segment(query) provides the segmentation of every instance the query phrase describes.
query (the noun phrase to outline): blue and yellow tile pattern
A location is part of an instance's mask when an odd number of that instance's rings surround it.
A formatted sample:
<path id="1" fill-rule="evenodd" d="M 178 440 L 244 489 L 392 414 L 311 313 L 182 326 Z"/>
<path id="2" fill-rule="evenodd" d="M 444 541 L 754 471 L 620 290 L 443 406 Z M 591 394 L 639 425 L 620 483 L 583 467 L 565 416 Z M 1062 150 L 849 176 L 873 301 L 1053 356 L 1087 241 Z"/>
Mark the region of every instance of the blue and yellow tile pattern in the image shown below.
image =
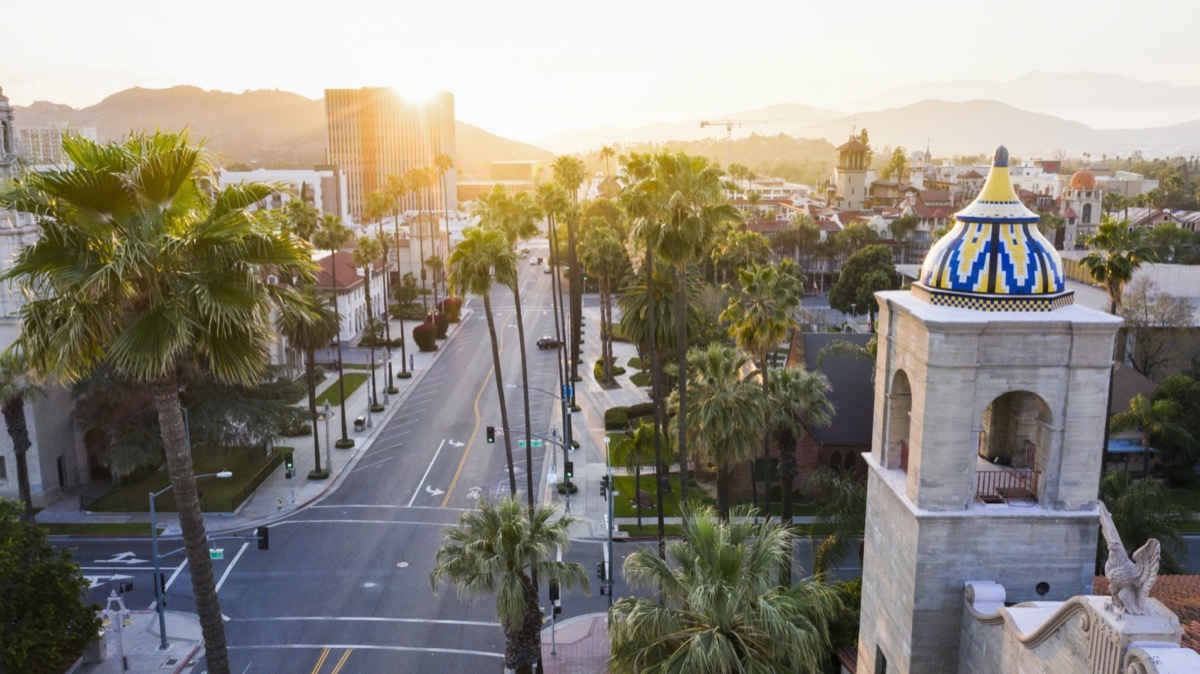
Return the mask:
<path id="1" fill-rule="evenodd" d="M 1008 170 L 1008 152 L 1003 146 L 996 151 L 994 162 L 985 184 L 975 201 L 955 216 L 956 222 L 951 231 L 933 245 L 924 262 L 913 294 L 933 304 L 986 311 L 1049 311 L 1071 303 L 1073 293 L 1066 291 L 1062 260 L 1052 245 L 1037 228 L 1039 216 L 1028 209 L 1017 198 Z"/>

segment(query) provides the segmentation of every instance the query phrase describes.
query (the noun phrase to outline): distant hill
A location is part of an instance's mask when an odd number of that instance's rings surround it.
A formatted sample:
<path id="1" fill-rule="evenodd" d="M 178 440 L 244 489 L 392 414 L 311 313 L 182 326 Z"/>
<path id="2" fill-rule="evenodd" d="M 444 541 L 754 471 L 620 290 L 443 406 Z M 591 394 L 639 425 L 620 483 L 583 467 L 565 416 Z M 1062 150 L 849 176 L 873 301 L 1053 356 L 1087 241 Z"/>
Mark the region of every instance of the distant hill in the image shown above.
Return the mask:
<path id="1" fill-rule="evenodd" d="M 846 102 L 842 107 L 849 110 L 877 110 L 901 107 L 929 99 L 959 102 L 986 99 L 999 101 L 1021 109 L 1080 121 L 1094 128 L 1145 127 L 1177 124 L 1200 116 L 1200 86 L 1174 86 L 1159 82 L 1145 82 L 1111 74 L 1031 72 L 1006 82 L 978 80 L 905 85 L 876 96 Z"/>
<path id="2" fill-rule="evenodd" d="M 701 118 L 671 122 L 659 122 L 632 128 L 608 126 L 562 131 L 537 139 L 538 145 L 560 153 L 575 153 L 598 149 L 604 145 L 620 144 L 625 146 L 668 141 L 691 141 L 727 137 L 724 125 L 700 127 Z M 706 121 L 724 120 L 747 121 L 770 119 L 787 120 L 778 124 L 751 123 L 734 127 L 734 138 L 744 138 L 751 134 L 772 135 L 798 123 L 823 119 L 844 117 L 845 113 L 794 103 L 784 103 L 766 107 L 714 116 Z"/>
<path id="3" fill-rule="evenodd" d="M 156 128 L 179 130 L 187 126 L 194 138 L 203 139 L 222 165 L 240 164 L 269 168 L 309 168 L 326 160 L 325 114 L 323 101 L 277 90 L 256 90 L 238 94 L 187 86 L 177 86 L 165 89 L 133 88 L 111 95 L 95 105 L 80 109 L 64 105 L 41 101 L 25 106 L 13 106 L 17 127 L 64 123 L 84 127 L 95 127 L 100 141 L 117 140 L 133 129 L 152 130 Z M 553 156 L 541 149 L 494 135 L 459 121 L 456 127 L 457 165 L 463 174 L 486 178 L 488 162 L 507 159 L 546 159 Z"/>

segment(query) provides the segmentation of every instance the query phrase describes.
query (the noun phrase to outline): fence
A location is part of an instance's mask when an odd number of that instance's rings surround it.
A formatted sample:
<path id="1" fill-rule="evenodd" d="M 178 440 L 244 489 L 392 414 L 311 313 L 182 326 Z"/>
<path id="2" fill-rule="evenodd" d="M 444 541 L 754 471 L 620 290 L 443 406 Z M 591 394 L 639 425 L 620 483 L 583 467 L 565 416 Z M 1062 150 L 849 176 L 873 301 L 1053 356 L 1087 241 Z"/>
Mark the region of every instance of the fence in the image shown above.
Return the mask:
<path id="1" fill-rule="evenodd" d="M 985 503 L 1000 503 L 1007 499 L 1022 500 L 1037 500 L 1040 471 L 1023 469 L 1012 469 L 1010 470 L 982 470 L 977 473 L 977 483 L 976 496 Z"/>

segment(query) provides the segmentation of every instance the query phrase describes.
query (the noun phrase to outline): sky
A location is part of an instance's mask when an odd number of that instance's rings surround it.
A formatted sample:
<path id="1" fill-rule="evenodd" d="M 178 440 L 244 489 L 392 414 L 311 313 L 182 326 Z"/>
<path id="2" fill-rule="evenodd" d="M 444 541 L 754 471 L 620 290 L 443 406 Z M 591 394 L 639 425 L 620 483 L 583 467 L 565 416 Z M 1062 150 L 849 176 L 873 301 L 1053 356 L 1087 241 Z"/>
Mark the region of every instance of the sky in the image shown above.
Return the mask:
<path id="1" fill-rule="evenodd" d="M 1108 73 L 1180 86 L 1200 84 L 1194 57 L 1194 29 L 1200 22 L 1200 3 L 1189 0 L 1092 1 L 1047 0 L 860 0 L 856 2 L 664 0 L 391 0 L 207 0 L 193 3 L 176 0 L 6 0 L 1 11 L 4 54 L 0 59 L 0 87 L 15 105 L 47 100 L 83 108 L 131 86 L 158 88 L 183 84 L 235 92 L 251 89 L 281 89 L 320 99 L 325 88 L 391 86 L 413 95 L 442 89 L 455 94 L 457 118 L 510 138 L 531 140 L 562 130 L 606 125 L 627 126 L 709 117 L 787 101 L 831 108 L 906 84 L 974 79 L 1009 80 L 1032 71 Z"/>

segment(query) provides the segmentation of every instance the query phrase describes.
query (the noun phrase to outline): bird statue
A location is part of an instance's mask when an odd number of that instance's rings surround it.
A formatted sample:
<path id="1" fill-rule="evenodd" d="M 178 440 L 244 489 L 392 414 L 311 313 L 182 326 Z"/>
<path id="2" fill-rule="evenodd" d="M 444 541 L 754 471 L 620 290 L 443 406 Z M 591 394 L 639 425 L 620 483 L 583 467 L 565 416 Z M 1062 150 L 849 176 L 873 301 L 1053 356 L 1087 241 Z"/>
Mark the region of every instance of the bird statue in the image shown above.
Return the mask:
<path id="1" fill-rule="evenodd" d="M 1140 616 L 1151 615 L 1153 611 L 1148 604 L 1149 593 L 1157 578 L 1160 562 L 1160 542 L 1152 537 L 1129 558 L 1112 518 L 1104 503 L 1100 502 L 1098 507 L 1103 535 L 1107 543 L 1108 555 L 1104 570 L 1109 582 L 1111 599 L 1109 609 L 1121 613 Z"/>

